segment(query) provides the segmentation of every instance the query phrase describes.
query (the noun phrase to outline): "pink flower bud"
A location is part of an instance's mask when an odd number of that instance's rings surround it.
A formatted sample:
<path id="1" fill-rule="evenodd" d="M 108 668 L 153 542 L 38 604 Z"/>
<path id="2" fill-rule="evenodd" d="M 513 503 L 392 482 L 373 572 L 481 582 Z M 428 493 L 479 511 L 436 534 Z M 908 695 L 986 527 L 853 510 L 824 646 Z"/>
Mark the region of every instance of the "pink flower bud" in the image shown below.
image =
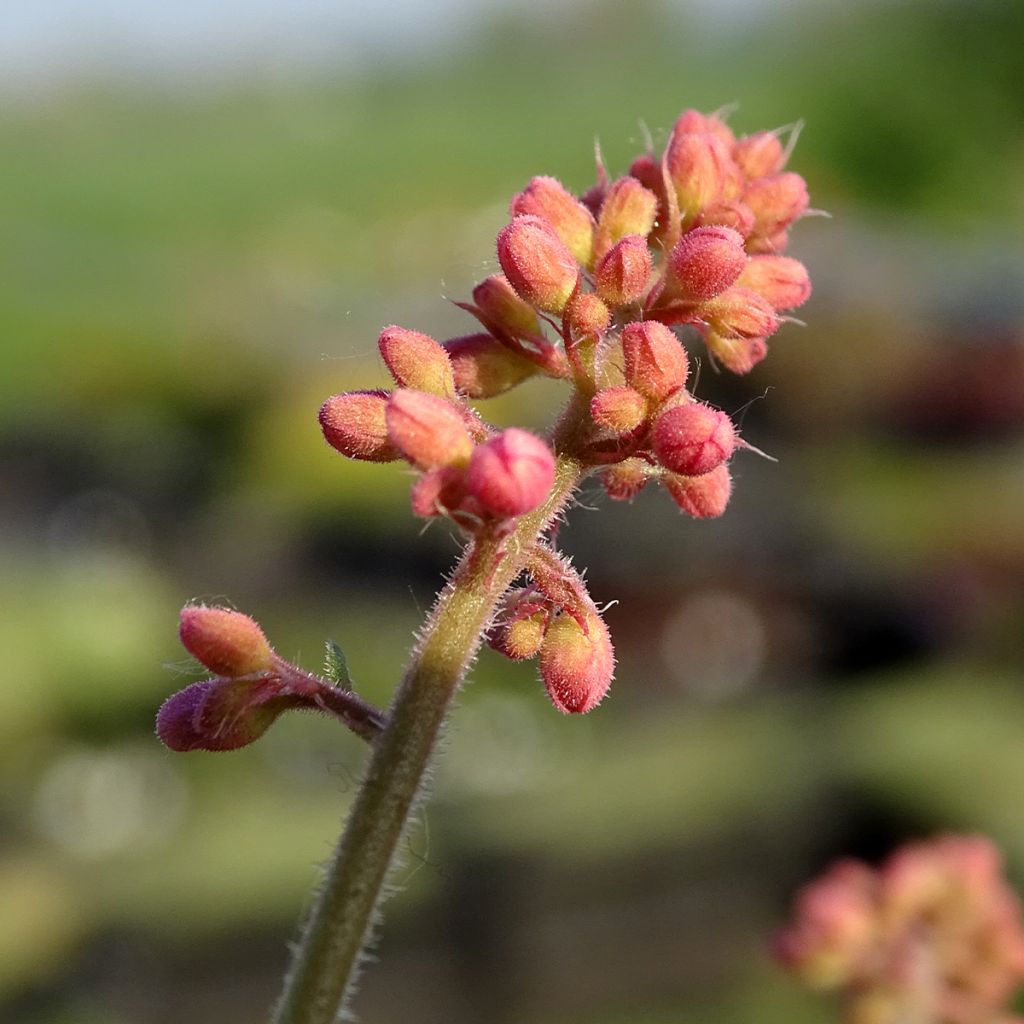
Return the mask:
<path id="1" fill-rule="evenodd" d="M 450 359 L 458 392 L 472 399 L 483 399 L 502 394 L 538 372 L 537 365 L 511 349 L 489 334 L 479 333 L 450 340 L 444 343 Z"/>
<path id="2" fill-rule="evenodd" d="M 421 469 L 430 469 L 441 466 L 465 464 L 472 453 L 473 444 L 462 415 L 452 403 L 438 396 L 415 390 L 403 389 L 392 394 L 386 406 L 386 420 L 388 433 L 391 443 L 410 463 Z"/>
<path id="3" fill-rule="evenodd" d="M 411 493 L 411 506 L 413 514 L 419 517 L 426 518 L 448 514 L 459 510 L 467 495 L 465 472 L 463 468 L 452 466 L 444 466 L 427 471 L 414 483 Z"/>
<path id="4" fill-rule="evenodd" d="M 725 412 L 695 401 L 691 401 L 671 408 L 660 415 L 654 424 L 652 446 L 659 463 L 672 472 L 686 476 L 698 476 L 710 472 L 728 460 L 736 447 L 736 435 L 731 420 Z"/>
<path id="5" fill-rule="evenodd" d="M 540 673 L 549 697 L 556 708 L 563 713 L 586 713 L 598 705 L 608 691 L 614 671 L 614 653 L 606 625 L 596 611 L 588 611 L 583 615 L 584 627 L 570 614 L 564 613 L 552 621 L 548 627 L 540 651 Z"/>
<path id="6" fill-rule="evenodd" d="M 598 220 L 594 245 L 594 257 L 597 262 L 617 243 L 627 236 L 636 235 L 645 238 L 653 229 L 658 207 L 658 196 L 643 185 L 633 176 L 619 179 L 613 184 L 604 200 Z"/>
<path id="7" fill-rule="evenodd" d="M 705 332 L 705 340 L 708 350 L 715 359 L 732 372 L 741 375 L 749 372 L 764 359 L 768 351 L 768 347 L 764 338 L 729 338 L 718 335 L 713 332 Z"/>
<path id="8" fill-rule="evenodd" d="M 527 302 L 541 310 L 552 313 L 561 313 L 576 286 L 579 272 L 575 258 L 546 220 L 532 216 L 518 216 L 498 235 L 497 248 L 499 261 L 508 280 L 517 293 Z"/>
<path id="9" fill-rule="evenodd" d="M 644 460 L 639 458 L 629 458 L 602 471 L 600 478 L 602 485 L 610 498 L 617 501 L 630 501 L 641 491 L 648 481 L 650 468 Z"/>
<path id="10" fill-rule="evenodd" d="M 685 385 L 688 374 L 688 360 L 685 351 L 679 341 L 670 329 L 657 321 L 641 321 L 628 324 L 623 330 L 622 339 L 626 382 L 643 395 L 659 402 Z"/>
<path id="11" fill-rule="evenodd" d="M 554 481 L 555 466 L 554 457 L 548 445 L 533 435 L 517 428 L 508 428 L 496 437 L 474 448 L 469 466 L 467 481 L 470 493 L 489 511 L 499 516 L 508 517 L 522 515 L 535 509 L 547 498 Z"/>
<path id="12" fill-rule="evenodd" d="M 723 292 L 735 282 L 745 267 L 748 258 L 743 246 L 743 238 L 731 228 L 720 226 L 697 227 L 684 234 L 669 256 L 672 293 L 691 301 L 705 301 Z"/>
<path id="13" fill-rule="evenodd" d="M 679 134 L 710 132 L 719 138 L 726 146 L 731 148 L 735 143 L 735 137 L 732 131 L 724 121 L 715 114 L 705 115 L 693 109 L 688 109 L 682 113 L 675 123 L 673 132 Z"/>
<path id="14" fill-rule="evenodd" d="M 385 412 L 389 392 L 381 390 L 349 392 L 331 397 L 324 403 L 319 412 L 319 421 L 325 438 L 330 445 L 347 457 L 369 462 L 389 462 L 398 458 L 398 453 L 388 439 Z"/>
<path id="15" fill-rule="evenodd" d="M 547 222 L 581 265 L 587 266 L 591 263 L 594 228 L 594 220 L 590 211 L 554 178 L 545 176 L 534 177 L 525 190 L 514 197 L 510 209 L 511 216 L 530 215 L 537 216 Z"/>
<path id="16" fill-rule="evenodd" d="M 732 485 L 728 468 L 724 463 L 709 472 L 698 476 L 684 476 L 670 474 L 663 477 L 662 482 L 669 494 L 682 511 L 694 518 L 701 519 L 717 518 L 723 514 L 730 498 Z"/>
<path id="17" fill-rule="evenodd" d="M 646 290 L 652 267 L 652 261 L 646 238 L 638 235 L 625 237 L 613 246 L 600 260 L 595 269 L 595 281 L 599 295 L 609 306 L 620 307 L 637 302 Z"/>
<path id="18" fill-rule="evenodd" d="M 701 316 L 711 331 L 726 338 L 764 338 L 770 336 L 780 326 L 780 321 L 770 302 L 759 293 L 748 288 L 736 286 L 728 289 L 705 303 L 701 308 Z"/>
<path id="19" fill-rule="evenodd" d="M 759 293 L 776 311 L 795 308 L 803 304 L 811 295 L 811 283 L 807 270 L 801 262 L 784 256 L 762 255 L 751 257 L 737 281 L 738 285 Z"/>
<path id="20" fill-rule="evenodd" d="M 592 418 L 598 425 L 619 435 L 629 433 L 635 429 L 646 419 L 648 412 L 648 403 L 646 398 L 632 387 L 625 385 L 606 388 L 598 391 L 591 400 L 590 410 Z"/>
<path id="21" fill-rule="evenodd" d="M 566 307 L 566 317 L 574 335 L 578 337 L 587 337 L 596 338 L 604 334 L 611 321 L 611 313 L 604 301 L 596 294 L 586 292 L 577 292 Z"/>
<path id="22" fill-rule="evenodd" d="M 473 300 L 487 323 L 496 329 L 518 338 L 540 335 L 542 330 L 539 318 L 535 309 L 518 295 L 504 275 L 492 275 L 476 286 L 473 291 Z"/>
<path id="23" fill-rule="evenodd" d="M 269 671 L 273 665 L 273 652 L 258 624 L 248 616 L 228 609 L 198 605 L 186 605 L 180 612 L 179 638 L 190 654 L 217 675 L 233 677 Z"/>
<path id="24" fill-rule="evenodd" d="M 698 220 L 701 226 L 717 225 L 734 229 L 744 240 L 753 232 L 755 225 L 754 213 L 744 203 L 736 201 L 722 201 L 707 209 Z"/>
<path id="25" fill-rule="evenodd" d="M 765 238 L 770 238 L 785 230 L 807 210 L 809 198 L 805 181 L 800 175 L 790 172 L 780 174 L 751 181 L 743 192 L 742 200 L 753 212 L 755 219 L 755 234 Z"/>
<path id="26" fill-rule="evenodd" d="M 713 133 L 675 133 L 671 139 L 666 155 L 667 168 L 676 191 L 680 211 L 685 221 L 691 221 L 723 199 L 730 198 L 728 192 L 732 190 L 738 170 L 732 162 L 727 145 Z"/>
<path id="27" fill-rule="evenodd" d="M 451 398 L 456 394 L 452 370 L 447 352 L 437 341 L 428 335 L 396 326 L 391 326 L 384 329 L 379 338 L 379 349 L 388 369 L 399 386 Z"/>
<path id="28" fill-rule="evenodd" d="M 733 159 L 747 178 L 752 179 L 778 174 L 785 164 L 787 154 L 776 132 L 763 131 L 737 140 L 732 151 Z"/>

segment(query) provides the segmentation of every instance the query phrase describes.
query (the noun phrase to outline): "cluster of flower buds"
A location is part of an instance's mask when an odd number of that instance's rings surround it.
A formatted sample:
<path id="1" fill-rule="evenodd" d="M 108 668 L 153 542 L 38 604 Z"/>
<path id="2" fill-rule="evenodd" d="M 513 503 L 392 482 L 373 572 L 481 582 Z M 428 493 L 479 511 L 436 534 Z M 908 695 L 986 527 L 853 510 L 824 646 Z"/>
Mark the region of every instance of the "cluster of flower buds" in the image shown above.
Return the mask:
<path id="1" fill-rule="evenodd" d="M 1010 1014 L 1005 1008 L 1024 979 L 1024 932 L 1019 901 L 1004 879 L 999 851 L 984 837 L 946 836 L 900 848 L 876 870 L 852 859 L 839 862 L 798 894 L 794 922 L 776 938 L 776 951 L 783 964 L 812 988 L 839 990 L 844 998 L 843 1024 L 1021 1024 L 1024 1019 Z"/>
<path id="2" fill-rule="evenodd" d="M 157 734 L 165 745 L 175 751 L 205 750 L 218 751 L 238 749 L 258 739 L 281 713 L 292 708 L 332 713 L 363 738 L 373 739 L 383 726 L 383 717 L 354 693 L 310 674 L 283 660 L 273 651 L 259 625 L 249 617 L 233 610 L 188 604 L 181 610 L 179 632 L 182 645 L 215 677 L 192 684 L 172 696 L 162 705 L 157 718 Z"/>
<path id="3" fill-rule="evenodd" d="M 486 637 L 490 646 L 511 659 L 518 661 L 538 656 L 541 678 L 554 707 L 564 713 L 585 713 L 597 706 L 605 696 L 612 680 L 615 658 L 608 629 L 581 579 L 565 558 L 544 544 L 536 544 L 531 551 L 527 566 L 532 585 L 508 592 L 498 619 Z"/>

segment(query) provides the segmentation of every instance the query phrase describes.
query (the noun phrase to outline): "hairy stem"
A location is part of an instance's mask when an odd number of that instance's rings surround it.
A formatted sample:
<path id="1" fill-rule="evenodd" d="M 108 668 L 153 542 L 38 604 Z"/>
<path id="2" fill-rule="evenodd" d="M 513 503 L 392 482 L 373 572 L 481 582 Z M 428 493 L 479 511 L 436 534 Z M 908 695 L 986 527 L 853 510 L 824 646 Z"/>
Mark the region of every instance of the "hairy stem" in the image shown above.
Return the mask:
<path id="1" fill-rule="evenodd" d="M 415 809 L 446 712 L 466 673 L 503 593 L 523 568 L 532 545 L 562 511 L 582 476 L 581 465 L 571 454 L 558 455 L 555 484 L 544 506 L 518 520 L 512 532 L 503 537 L 484 535 L 469 545 L 448 586 L 440 593 L 392 703 L 385 728 L 376 741 L 369 767 L 296 952 L 274 1020 L 276 1024 L 330 1024 L 335 1021 L 351 988 L 397 846 Z M 556 434 L 556 449 L 570 448 L 577 410 L 571 405 L 563 418 L 562 443 Z"/>

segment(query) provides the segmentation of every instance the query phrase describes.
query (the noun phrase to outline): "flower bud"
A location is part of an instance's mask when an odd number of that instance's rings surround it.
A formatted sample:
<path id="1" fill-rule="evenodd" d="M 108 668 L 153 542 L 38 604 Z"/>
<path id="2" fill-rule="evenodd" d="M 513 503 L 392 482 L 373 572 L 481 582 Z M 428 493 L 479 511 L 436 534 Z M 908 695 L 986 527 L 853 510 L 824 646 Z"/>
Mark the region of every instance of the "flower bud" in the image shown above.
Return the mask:
<path id="1" fill-rule="evenodd" d="M 431 469 L 439 466 L 464 464 L 472 454 L 473 444 L 462 415 L 452 403 L 438 396 L 410 389 L 402 389 L 392 394 L 386 406 L 386 422 L 390 442 L 411 463 L 419 469 Z"/>
<path id="2" fill-rule="evenodd" d="M 518 294 L 527 302 L 541 310 L 552 313 L 561 313 L 576 286 L 579 272 L 575 258 L 546 220 L 532 216 L 518 216 L 499 233 L 497 244 L 498 258 L 507 279 Z"/>
<path id="3" fill-rule="evenodd" d="M 772 131 L 763 131 L 738 140 L 732 150 L 733 159 L 748 179 L 753 179 L 776 175 L 781 171 L 786 162 L 787 154 L 776 132 Z"/>
<path id="4" fill-rule="evenodd" d="M 581 265 L 587 266 L 591 263 L 594 229 L 594 220 L 589 210 L 555 179 L 547 176 L 534 177 L 525 190 L 514 197 L 510 209 L 511 216 L 530 215 L 537 216 L 547 222 Z"/>
<path id="5" fill-rule="evenodd" d="M 811 294 L 811 283 L 807 270 L 801 262 L 785 256 L 759 255 L 751 257 L 737 281 L 738 285 L 758 293 L 776 310 L 785 310 L 795 308 L 803 304 Z"/>
<path id="6" fill-rule="evenodd" d="M 688 361 L 686 353 L 679 341 L 670 329 L 657 321 L 641 321 L 628 324 L 623 330 L 622 337 L 626 382 L 643 395 L 659 402 L 684 386 L 688 375 Z"/>
<path id="7" fill-rule="evenodd" d="M 540 335 L 542 330 L 539 318 L 535 309 L 518 295 L 504 275 L 492 275 L 476 286 L 472 294 L 474 302 L 488 324 L 515 337 L 520 338 Z"/>
<path id="8" fill-rule="evenodd" d="M 487 634 L 487 643 L 495 650 L 512 660 L 519 661 L 534 657 L 539 652 L 550 618 L 550 607 L 531 590 L 523 589 L 511 592 L 505 603 L 505 618 Z"/>
<path id="9" fill-rule="evenodd" d="M 502 394 L 538 372 L 538 366 L 488 334 L 479 333 L 450 340 L 444 343 L 453 369 L 455 385 L 458 392 L 472 399 L 482 399 Z"/>
<path id="10" fill-rule="evenodd" d="M 443 466 L 428 471 L 416 480 L 412 488 L 410 499 L 413 514 L 419 517 L 426 518 L 448 514 L 459 509 L 467 495 L 465 476 L 465 469 L 453 466 Z"/>
<path id="11" fill-rule="evenodd" d="M 553 455 L 548 445 L 533 435 L 517 428 L 508 428 L 496 437 L 474 448 L 470 462 L 467 479 L 469 491 L 488 511 L 503 517 L 517 516 L 532 511 L 546 499 L 554 482 L 555 464 Z"/>
<path id="12" fill-rule="evenodd" d="M 384 361 L 399 387 L 411 388 L 448 398 L 456 396 L 452 368 L 446 351 L 436 340 L 425 334 L 396 326 L 391 326 L 384 329 L 379 338 L 379 348 Z"/>
<path id="13" fill-rule="evenodd" d="M 599 260 L 617 243 L 627 236 L 637 235 L 645 238 L 653 229 L 658 207 L 658 196 L 643 185 L 633 176 L 619 179 L 613 184 L 604 200 L 598 220 L 594 244 L 594 259 Z"/>
<path id="14" fill-rule="evenodd" d="M 595 282 L 599 296 L 611 307 L 626 306 L 638 301 L 646 290 L 652 267 L 652 261 L 646 238 L 638 235 L 630 235 L 618 242 L 601 258 L 595 269 Z"/>
<path id="15" fill-rule="evenodd" d="M 633 457 L 625 460 L 604 470 L 600 476 L 601 483 L 610 498 L 617 501 L 631 501 L 643 488 L 649 480 L 649 465 L 642 459 Z"/>
<path id="16" fill-rule="evenodd" d="M 805 181 L 801 176 L 792 172 L 756 179 L 748 184 L 741 199 L 753 212 L 755 219 L 755 234 L 764 238 L 770 238 L 785 230 L 808 209 L 809 198 Z"/>
<path id="17" fill-rule="evenodd" d="M 717 518 L 723 514 L 730 498 L 732 486 L 728 468 L 724 463 L 709 472 L 698 476 L 683 476 L 675 474 L 669 474 L 663 477 L 661 481 L 672 498 L 682 511 L 694 518 L 701 519 Z"/>
<path id="18" fill-rule="evenodd" d="M 748 260 L 741 236 L 731 228 L 720 226 L 696 227 L 683 235 L 669 256 L 672 294 L 690 301 L 705 301 L 723 292 L 736 281 Z"/>
<path id="19" fill-rule="evenodd" d="M 764 338 L 727 338 L 709 331 L 704 336 L 708 350 L 713 357 L 730 371 L 740 375 L 748 373 L 767 356 L 768 347 Z"/>
<path id="20" fill-rule="evenodd" d="M 596 293 L 584 292 L 577 292 L 566 307 L 566 317 L 573 332 L 577 337 L 599 337 L 606 331 L 611 321 L 611 313 L 604 301 Z"/>
<path id="21" fill-rule="evenodd" d="M 654 425 L 652 443 L 654 453 L 661 465 L 673 472 L 685 476 L 698 476 L 712 471 L 726 461 L 732 454 L 736 445 L 736 435 L 731 421 L 726 413 L 699 402 L 692 401 L 672 407 L 660 415 Z"/>
<path id="22" fill-rule="evenodd" d="M 194 723 L 195 714 L 199 706 L 217 680 L 206 680 L 193 684 L 174 694 L 165 701 L 159 710 L 156 721 L 156 732 L 162 743 L 173 751 L 185 752 L 204 748 L 204 739 L 197 730 Z"/>
<path id="23" fill-rule="evenodd" d="M 668 172 L 675 189 L 681 214 L 685 222 L 693 220 L 707 209 L 726 197 L 738 172 L 731 160 L 727 146 L 715 135 L 709 132 L 699 133 L 677 133 L 671 137 L 666 155 Z"/>
<path id="24" fill-rule="evenodd" d="M 540 650 L 540 673 L 549 697 L 556 708 L 563 713 L 586 713 L 598 705 L 608 691 L 614 671 L 614 653 L 606 625 L 596 611 L 589 610 L 582 615 L 584 627 L 569 613 L 563 613 L 552 621 L 548 627 Z"/>
<path id="25" fill-rule="evenodd" d="M 711 331 L 726 338 L 764 338 L 770 336 L 780 326 L 780 321 L 769 301 L 760 294 L 748 288 L 736 286 L 728 289 L 705 303 L 701 308 L 701 316 Z"/>
<path id="26" fill-rule="evenodd" d="M 738 201 L 721 201 L 704 211 L 699 220 L 701 226 L 716 225 L 730 228 L 737 232 L 744 240 L 754 231 L 755 221 L 753 211 L 743 203 Z"/>
<path id="27" fill-rule="evenodd" d="M 258 624 L 248 616 L 228 609 L 198 605 L 186 605 L 180 612 L 179 638 L 190 654 L 217 675 L 231 677 L 240 676 L 269 671 L 273 665 L 273 652 Z"/>
<path id="28" fill-rule="evenodd" d="M 717 137 L 728 147 L 732 147 L 735 143 L 735 137 L 732 131 L 724 121 L 715 114 L 705 115 L 693 109 L 688 109 L 681 114 L 675 123 L 673 131 L 679 134 L 710 132 Z"/>
<path id="29" fill-rule="evenodd" d="M 646 419 L 648 411 L 648 403 L 646 398 L 632 387 L 624 385 L 605 388 L 598 391 L 591 400 L 590 410 L 593 419 L 598 425 L 619 435 L 630 433 Z"/>
<path id="30" fill-rule="evenodd" d="M 369 462 L 388 462 L 399 458 L 398 453 L 388 439 L 385 412 L 389 392 L 381 390 L 349 392 L 331 397 L 324 403 L 319 412 L 319 421 L 325 438 L 330 445 L 347 457 Z"/>

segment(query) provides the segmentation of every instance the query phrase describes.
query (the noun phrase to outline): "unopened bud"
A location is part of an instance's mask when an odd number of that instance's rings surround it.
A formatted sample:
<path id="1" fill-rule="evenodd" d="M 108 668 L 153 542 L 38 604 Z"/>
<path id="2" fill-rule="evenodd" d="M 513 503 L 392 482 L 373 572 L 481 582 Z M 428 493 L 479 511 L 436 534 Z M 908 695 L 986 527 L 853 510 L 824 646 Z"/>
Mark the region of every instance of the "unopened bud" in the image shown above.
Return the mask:
<path id="1" fill-rule="evenodd" d="M 740 139 L 734 145 L 732 152 L 733 159 L 749 180 L 779 174 L 786 162 L 787 154 L 776 132 L 770 131 L 763 131 Z"/>
<path id="2" fill-rule="evenodd" d="M 629 324 L 623 329 L 622 338 L 626 382 L 643 395 L 659 402 L 685 385 L 688 374 L 688 361 L 686 353 L 679 341 L 669 328 L 657 321 L 640 321 Z"/>
<path id="3" fill-rule="evenodd" d="M 738 171 L 732 161 L 726 144 L 718 137 L 710 132 L 698 133 L 680 133 L 676 132 L 670 141 L 666 156 L 668 172 L 675 189 L 680 211 L 685 221 L 691 221 L 723 199 L 728 198 Z"/>
<path id="4" fill-rule="evenodd" d="M 397 384 L 402 387 L 415 389 L 448 398 L 454 397 L 455 389 L 452 368 L 446 351 L 436 340 L 425 334 L 396 326 L 391 326 L 384 329 L 379 338 L 379 348 L 383 359 Z"/>
<path id="5" fill-rule="evenodd" d="M 591 263 L 594 229 L 594 220 L 590 211 L 554 178 L 546 176 L 534 177 L 525 190 L 514 197 L 510 209 L 511 216 L 530 215 L 539 217 L 547 222 L 581 265 L 587 266 Z"/>
<path id="6" fill-rule="evenodd" d="M 681 114 L 674 125 L 674 133 L 681 134 L 710 132 L 719 138 L 726 146 L 731 147 L 735 144 L 735 137 L 732 131 L 724 121 L 715 114 L 705 115 L 693 109 L 688 109 Z"/>
<path id="7" fill-rule="evenodd" d="M 733 373 L 742 375 L 749 372 L 764 359 L 768 351 L 767 341 L 762 337 L 748 338 L 725 337 L 708 330 L 704 335 L 708 350 L 715 359 Z"/>
<path id="8" fill-rule="evenodd" d="M 811 291 L 811 282 L 805 266 L 797 260 L 785 256 L 760 255 L 751 257 L 737 281 L 737 285 L 757 292 L 777 310 L 785 310 L 798 307 L 809 298 Z"/>
<path id="9" fill-rule="evenodd" d="M 273 652 L 262 630 L 256 622 L 248 616 L 228 609 L 198 605 L 186 605 L 180 612 L 179 636 L 183 645 L 197 660 L 217 675 L 232 677 L 269 671 L 273 664 Z"/>
<path id="10" fill-rule="evenodd" d="M 696 476 L 711 472 L 731 457 L 736 445 L 736 435 L 732 422 L 726 413 L 699 402 L 691 401 L 671 408 L 660 415 L 654 425 L 652 446 L 659 463 L 672 472 L 686 476 Z"/>
<path id="11" fill-rule="evenodd" d="M 627 459 L 604 470 L 600 476 L 601 483 L 610 498 L 617 501 L 631 501 L 643 488 L 649 480 L 649 465 L 642 459 L 633 457 Z"/>
<path id="12" fill-rule="evenodd" d="M 530 591 L 520 590 L 511 592 L 506 603 L 505 618 L 487 634 L 487 642 L 495 650 L 512 660 L 519 661 L 534 657 L 539 652 L 550 618 L 551 613 L 549 605 Z"/>
<path id="13" fill-rule="evenodd" d="M 508 517 L 521 515 L 536 508 L 547 498 L 554 481 L 555 466 L 554 457 L 548 445 L 533 435 L 517 428 L 508 428 L 496 437 L 474 448 L 470 462 L 467 479 L 469 491 L 485 508 L 496 515 Z"/>
<path id="14" fill-rule="evenodd" d="M 646 419 L 648 412 L 648 400 L 635 389 L 627 385 L 603 388 L 595 394 L 591 401 L 590 409 L 592 418 L 598 425 L 619 435 L 628 433 L 636 429 Z"/>
<path id="15" fill-rule="evenodd" d="M 697 227 L 683 235 L 670 254 L 669 262 L 672 292 L 689 301 L 702 301 L 712 298 L 729 288 L 738 278 L 746 265 L 748 258 L 743 246 L 743 238 L 731 228 L 722 226 Z"/>
<path id="16" fill-rule="evenodd" d="M 608 691 L 614 671 L 614 653 L 606 625 L 596 611 L 588 611 L 582 616 L 585 628 L 570 614 L 564 613 L 552 621 L 548 627 L 540 651 L 540 673 L 549 697 L 556 708 L 563 713 L 586 713 L 598 705 Z"/>
<path id="17" fill-rule="evenodd" d="M 638 235 L 630 235 L 618 242 L 601 258 L 595 269 L 595 281 L 599 295 L 609 305 L 615 307 L 626 306 L 638 301 L 646 290 L 652 267 L 652 261 L 646 238 Z"/>
<path id="18" fill-rule="evenodd" d="M 726 338 L 764 338 L 772 335 L 781 323 L 770 301 L 750 288 L 736 286 L 730 288 L 706 302 L 701 308 L 701 316 L 711 331 Z"/>
<path id="19" fill-rule="evenodd" d="M 566 319 L 576 337 L 598 337 L 606 331 L 611 321 L 611 313 L 608 307 L 597 294 L 589 292 L 577 292 L 566 307 Z"/>
<path id="20" fill-rule="evenodd" d="M 610 188 L 601 208 L 596 231 L 594 246 L 594 259 L 599 260 L 617 243 L 627 236 L 637 235 L 645 238 L 653 229 L 658 207 L 658 196 L 632 176 L 618 179 Z"/>
<path id="21" fill-rule="evenodd" d="M 325 438 L 331 446 L 349 458 L 373 462 L 390 462 L 400 457 L 388 437 L 385 413 L 389 392 L 381 390 L 350 392 L 330 397 L 319 410 L 319 421 Z"/>
<path id="22" fill-rule="evenodd" d="M 539 371 L 537 365 L 511 349 L 489 334 L 479 333 L 450 340 L 444 343 L 450 359 L 458 392 L 472 399 L 483 399 L 502 394 Z"/>
<path id="23" fill-rule="evenodd" d="M 428 471 L 416 480 L 412 488 L 410 499 L 413 514 L 419 517 L 426 518 L 449 514 L 459 509 L 467 494 L 464 469 L 453 466 L 444 466 Z"/>
<path id="24" fill-rule="evenodd" d="M 459 410 L 450 402 L 438 396 L 410 389 L 402 389 L 392 394 L 386 406 L 386 419 L 389 438 L 394 446 L 410 463 L 421 469 L 432 469 L 440 466 L 465 464 L 473 451 L 473 443 Z"/>
<path id="25" fill-rule="evenodd" d="M 474 302 L 489 325 L 518 338 L 540 335 L 542 330 L 539 318 L 535 309 L 517 294 L 505 276 L 496 274 L 489 277 L 475 287 L 472 294 Z"/>
<path id="26" fill-rule="evenodd" d="M 728 468 L 724 463 L 709 472 L 698 476 L 685 476 L 670 474 L 662 477 L 661 481 L 672 498 L 682 511 L 694 518 L 701 519 L 717 518 L 724 513 L 731 495 L 732 484 Z"/>
<path id="27" fill-rule="evenodd" d="M 743 203 L 738 201 L 722 201 L 704 211 L 698 221 L 702 226 L 711 225 L 717 225 L 730 228 L 737 232 L 744 240 L 754 231 L 755 221 L 753 211 Z"/>
<path id="28" fill-rule="evenodd" d="M 203 736 L 196 730 L 194 714 L 216 680 L 206 680 L 193 684 L 174 694 L 165 701 L 159 710 L 156 721 L 156 732 L 162 743 L 172 750 L 180 753 L 204 748 Z"/>
<path id="29" fill-rule="evenodd" d="M 579 270 L 574 256 L 547 221 L 535 216 L 518 216 L 499 233 L 497 244 L 498 258 L 506 277 L 517 293 L 527 302 L 541 310 L 552 313 L 561 313 L 577 284 Z"/>
<path id="30" fill-rule="evenodd" d="M 755 219 L 755 232 L 759 237 L 770 238 L 784 231 L 807 210 L 809 199 L 805 180 L 793 171 L 754 180 L 748 184 L 741 199 L 753 212 Z"/>

